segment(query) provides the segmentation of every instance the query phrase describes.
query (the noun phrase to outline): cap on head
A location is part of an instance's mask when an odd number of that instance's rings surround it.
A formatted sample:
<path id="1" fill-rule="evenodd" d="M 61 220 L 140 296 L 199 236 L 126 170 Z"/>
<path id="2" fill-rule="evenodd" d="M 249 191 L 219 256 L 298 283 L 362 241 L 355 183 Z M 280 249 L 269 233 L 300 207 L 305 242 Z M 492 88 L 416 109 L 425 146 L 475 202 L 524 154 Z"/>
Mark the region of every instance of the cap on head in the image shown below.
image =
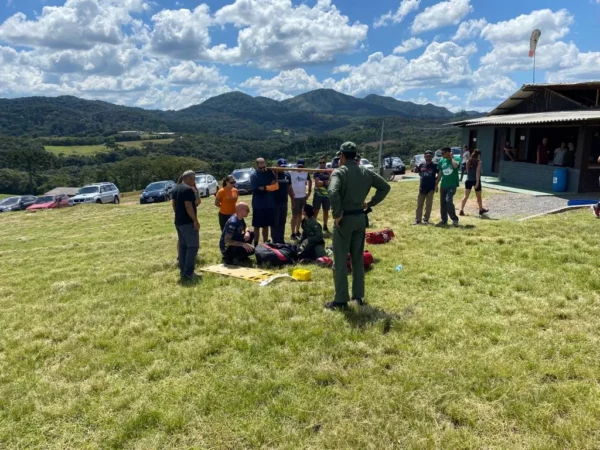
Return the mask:
<path id="1" fill-rule="evenodd" d="M 305 160 L 303 159 L 299 159 L 297 162 L 297 166 L 302 167 L 304 167 L 305 163 Z"/>
<path id="2" fill-rule="evenodd" d="M 432 156 L 433 156 L 434 152 L 430 150 L 426 150 L 428 151 L 425 151 L 424 155 L 427 156 L 427 155 Z"/>
<path id="3" fill-rule="evenodd" d="M 287 162 L 284 158 L 280 158 L 277 163 L 278 166 L 281 167 L 287 166 Z"/>
<path id="4" fill-rule="evenodd" d="M 357 150 L 356 144 L 350 141 L 343 143 L 340 147 L 340 152 L 344 154 L 356 154 Z"/>

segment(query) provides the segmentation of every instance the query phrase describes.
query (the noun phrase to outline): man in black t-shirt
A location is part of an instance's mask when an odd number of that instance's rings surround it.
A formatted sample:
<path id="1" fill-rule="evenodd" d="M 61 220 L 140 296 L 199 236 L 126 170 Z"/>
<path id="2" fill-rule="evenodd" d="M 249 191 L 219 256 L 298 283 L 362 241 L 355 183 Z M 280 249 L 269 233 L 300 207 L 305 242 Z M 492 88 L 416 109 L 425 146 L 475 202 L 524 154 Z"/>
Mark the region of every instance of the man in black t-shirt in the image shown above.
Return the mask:
<path id="1" fill-rule="evenodd" d="M 425 151 L 425 162 L 418 166 L 417 171 L 420 177 L 420 184 L 417 202 L 416 219 L 413 225 L 420 225 L 421 223 L 428 224 L 430 218 L 436 185 L 436 179 L 438 171 L 437 165 L 432 162 L 433 156 L 433 151 Z M 423 209 L 425 203 L 425 214 L 423 217 Z"/>
<path id="2" fill-rule="evenodd" d="M 274 192 L 275 206 L 273 224 L 271 228 L 271 235 L 273 242 L 282 244 L 285 243 L 285 231 L 287 219 L 288 207 L 288 197 L 293 203 L 293 192 L 291 186 L 291 177 L 289 173 L 282 171 L 276 172 L 279 189 Z M 278 167 L 284 167 L 288 165 L 285 159 L 280 158 L 277 163 Z"/>
<path id="3" fill-rule="evenodd" d="M 199 250 L 199 223 L 197 217 L 197 209 L 196 196 L 193 187 L 195 187 L 195 172 L 191 171 L 185 171 L 182 177 L 182 182 L 174 188 L 171 194 L 172 198 L 172 205 L 175 217 L 175 226 L 178 234 L 179 254 L 178 258 L 181 278 L 182 281 L 195 281 L 199 276 L 194 273 L 196 256 Z"/>

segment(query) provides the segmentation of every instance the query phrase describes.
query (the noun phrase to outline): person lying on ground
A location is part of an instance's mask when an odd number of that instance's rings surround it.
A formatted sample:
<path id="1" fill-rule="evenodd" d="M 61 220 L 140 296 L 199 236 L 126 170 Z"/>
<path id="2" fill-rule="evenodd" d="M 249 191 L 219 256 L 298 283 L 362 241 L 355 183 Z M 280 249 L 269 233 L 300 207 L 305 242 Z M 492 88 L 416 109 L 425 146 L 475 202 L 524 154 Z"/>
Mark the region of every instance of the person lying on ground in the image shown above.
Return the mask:
<path id="1" fill-rule="evenodd" d="M 304 217 L 301 224 L 302 232 L 300 240 L 300 244 L 298 250 L 298 258 L 300 261 L 305 260 L 315 260 L 326 255 L 325 244 L 322 227 L 315 218 L 315 212 L 312 205 L 304 205 L 303 212 Z"/>
<path id="2" fill-rule="evenodd" d="M 238 262 L 242 262 L 248 259 L 248 257 L 254 254 L 254 247 L 250 244 L 254 239 L 254 233 L 248 230 L 244 219 L 249 215 L 249 206 L 245 203 L 241 202 L 236 207 L 236 212 L 228 220 L 222 233 L 220 241 L 220 248 L 223 258 L 223 262 L 230 265 Z"/>

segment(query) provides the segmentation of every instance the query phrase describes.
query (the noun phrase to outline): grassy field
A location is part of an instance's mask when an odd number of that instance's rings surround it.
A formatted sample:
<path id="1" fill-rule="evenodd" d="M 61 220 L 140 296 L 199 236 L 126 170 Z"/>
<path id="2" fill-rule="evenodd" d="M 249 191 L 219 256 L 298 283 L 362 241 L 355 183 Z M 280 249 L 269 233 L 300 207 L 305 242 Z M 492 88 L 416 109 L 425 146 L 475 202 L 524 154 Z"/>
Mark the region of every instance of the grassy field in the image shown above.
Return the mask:
<path id="1" fill-rule="evenodd" d="M 198 286 L 180 287 L 174 259 L 176 242 L 169 205 L 88 205 L 48 212 L 0 214 L 0 448 L 203 448 L 226 449 L 265 448 L 300 449 L 479 448 L 597 448 L 600 437 L 600 279 L 597 223 L 586 210 L 524 222 L 505 222 L 466 217 L 461 228 L 412 227 L 416 184 L 396 182 L 388 199 L 371 215 L 375 227 L 393 226 L 398 239 L 386 245 L 370 247 L 377 261 L 367 278 L 367 306 L 344 312 L 325 311 L 321 306 L 334 295 L 330 270 L 314 268 L 312 283 L 282 282 L 263 288 L 251 283 L 207 274 Z M 217 212 L 209 200 L 201 206 L 201 265 L 219 263 Z"/>
<path id="2" fill-rule="evenodd" d="M 0 200 L 10 197 L 14 196 L 13 195 L 9 194 L 0 194 Z"/>
<path id="3" fill-rule="evenodd" d="M 58 155 L 62 153 L 66 155 L 93 155 L 97 153 L 111 151 L 103 144 L 101 145 L 71 146 L 45 146 L 46 150 Z M 159 140 L 146 140 L 123 142 L 119 142 L 119 145 L 126 147 L 133 147 L 142 148 L 145 143 L 153 143 L 156 145 L 163 145 L 168 144 L 174 141 L 174 139 L 161 139 Z"/>

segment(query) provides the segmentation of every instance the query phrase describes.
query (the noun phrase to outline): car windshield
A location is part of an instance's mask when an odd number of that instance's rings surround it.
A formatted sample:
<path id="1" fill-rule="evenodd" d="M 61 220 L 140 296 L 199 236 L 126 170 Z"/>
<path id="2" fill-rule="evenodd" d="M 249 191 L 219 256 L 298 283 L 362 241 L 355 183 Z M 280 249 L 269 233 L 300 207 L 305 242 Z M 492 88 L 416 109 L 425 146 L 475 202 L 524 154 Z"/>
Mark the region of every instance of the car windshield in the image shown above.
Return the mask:
<path id="1" fill-rule="evenodd" d="M 35 203 L 38 204 L 48 203 L 51 202 L 55 201 L 55 197 L 53 196 L 45 196 L 41 197 L 38 197 L 38 198 Z"/>
<path id="2" fill-rule="evenodd" d="M 453 156 L 461 156 L 461 149 L 458 147 L 454 147 L 453 146 L 452 151 Z"/>
<path id="3" fill-rule="evenodd" d="M 251 173 L 251 170 L 245 169 L 247 170 L 237 170 L 233 171 L 232 176 L 237 180 L 249 178 Z"/>
<path id="4" fill-rule="evenodd" d="M 361 165 L 366 165 L 371 164 L 369 160 L 365 159 L 361 159 L 360 161 Z"/>
<path id="5" fill-rule="evenodd" d="M 78 195 L 84 194 L 88 194 L 95 193 L 99 192 L 99 187 L 97 186 L 87 186 L 89 187 L 85 187 L 79 190 Z"/>
<path id="6" fill-rule="evenodd" d="M 0 205 L 2 206 L 6 206 L 16 204 L 19 202 L 20 197 L 12 197 L 5 199 L 2 201 L 0 201 Z"/>
<path id="7" fill-rule="evenodd" d="M 151 184 L 147 186 L 146 191 L 150 191 L 161 190 L 165 189 L 165 183 L 159 182 L 154 182 L 156 183 L 151 183 Z"/>
<path id="8" fill-rule="evenodd" d="M 417 162 L 425 160 L 424 159 L 424 155 L 416 155 L 415 157 L 415 161 Z"/>
<path id="9" fill-rule="evenodd" d="M 441 150 L 437 150 L 435 153 L 435 156 L 438 157 L 442 157 L 442 152 Z"/>
<path id="10" fill-rule="evenodd" d="M 199 184 L 206 183 L 206 176 L 196 176 L 196 184 Z"/>
<path id="11" fill-rule="evenodd" d="M 395 163 L 402 163 L 402 160 L 398 157 L 392 157 L 392 161 Z"/>

